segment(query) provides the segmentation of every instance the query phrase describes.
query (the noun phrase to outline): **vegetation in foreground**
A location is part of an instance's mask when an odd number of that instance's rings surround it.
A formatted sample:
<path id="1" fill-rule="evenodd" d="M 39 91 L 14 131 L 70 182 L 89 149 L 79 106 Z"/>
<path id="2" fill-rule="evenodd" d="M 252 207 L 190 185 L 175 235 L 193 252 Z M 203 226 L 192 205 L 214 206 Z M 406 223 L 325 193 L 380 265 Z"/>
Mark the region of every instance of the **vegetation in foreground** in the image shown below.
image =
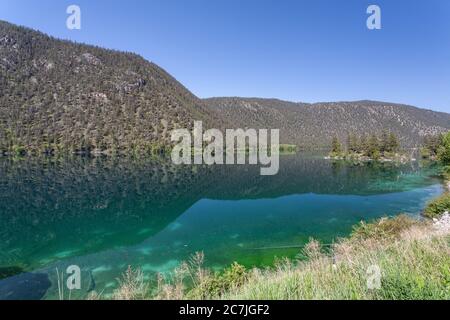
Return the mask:
<path id="1" fill-rule="evenodd" d="M 427 142 L 422 150 L 422 153 L 431 154 L 433 158 L 439 160 L 444 166 L 442 170 L 442 176 L 446 182 L 446 191 L 444 194 L 430 202 L 424 212 L 424 216 L 428 218 L 434 219 L 438 218 L 445 212 L 450 212 L 450 131 L 447 134 L 439 136 L 437 139 L 429 138 L 426 140 Z"/>
<path id="2" fill-rule="evenodd" d="M 300 253 L 297 260 L 280 260 L 274 268 L 248 270 L 236 262 L 220 274 L 203 268 L 204 257 L 202 253 L 198 253 L 178 268 L 169 280 L 159 275 L 157 283 L 152 289 L 146 284 L 140 270 L 129 269 L 120 281 L 120 286 L 113 295 L 113 299 L 269 299 L 277 300 L 300 299 L 450 299 L 450 236 L 448 231 L 437 230 L 431 223 L 414 219 L 404 215 L 393 218 L 385 218 L 369 224 L 363 223 L 355 227 L 351 236 L 338 242 L 331 249 L 325 250 L 318 241 L 311 240 Z M 370 271 L 374 267 L 379 268 L 381 275 L 380 287 L 369 289 Z M 103 298 L 94 295 L 93 298 Z"/>
<path id="3" fill-rule="evenodd" d="M 236 262 L 222 272 L 216 273 L 203 267 L 204 255 L 199 252 L 182 265 L 169 277 L 159 276 L 156 285 L 150 286 L 139 269 L 135 270 L 129 268 L 119 283 L 119 287 L 111 298 L 116 299 L 257 299 L 272 299 L 276 300 L 297 299 L 441 299 L 450 299 L 450 219 L 447 212 L 445 223 L 432 224 L 430 220 L 422 221 L 403 215 L 392 218 L 386 218 L 370 223 L 361 223 L 355 227 L 350 237 L 339 241 L 330 248 L 326 249 L 317 241 L 311 240 L 299 254 L 297 259 L 279 261 L 273 268 L 248 270 Z M 433 219 L 441 218 L 450 208 L 450 194 L 446 193 L 429 203 L 423 215 Z M 375 265 L 381 273 L 379 288 L 371 288 L 368 284 L 370 273 Z M 450 171 L 449 167 L 444 167 L 443 176 L 449 181 Z M 440 148 L 440 155 L 445 154 L 450 148 Z M 445 166 L 450 163 L 441 156 L 440 160 Z M 104 298 L 93 293 L 91 300 Z"/>
<path id="4" fill-rule="evenodd" d="M 424 212 L 424 216 L 434 219 L 439 218 L 442 214 L 444 212 L 449 212 L 450 210 L 450 192 L 445 192 L 444 194 L 430 202 Z"/>

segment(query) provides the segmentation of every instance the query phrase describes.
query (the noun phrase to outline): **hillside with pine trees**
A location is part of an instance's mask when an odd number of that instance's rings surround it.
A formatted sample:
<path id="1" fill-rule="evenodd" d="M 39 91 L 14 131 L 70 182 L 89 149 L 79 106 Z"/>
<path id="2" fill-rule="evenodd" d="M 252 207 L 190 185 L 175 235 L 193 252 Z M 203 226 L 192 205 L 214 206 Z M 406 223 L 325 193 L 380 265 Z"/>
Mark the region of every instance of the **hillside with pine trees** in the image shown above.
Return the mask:
<path id="1" fill-rule="evenodd" d="M 55 39 L 38 32 L 0 21 L 0 150 L 18 152 L 22 150 L 37 152 L 52 153 L 60 151 L 79 152 L 105 151 L 112 152 L 156 151 L 170 143 L 170 131 L 175 128 L 191 127 L 193 120 L 202 120 L 207 123 L 216 125 L 218 117 L 212 115 L 203 102 L 191 93 L 163 69 L 135 54 L 119 52 Z"/>
<path id="2" fill-rule="evenodd" d="M 158 66 L 133 53 L 120 52 L 56 39 L 37 31 L 0 21 L 0 154 L 42 154 L 99 152 L 108 154 L 119 153 L 162 153 L 171 147 L 170 132 L 176 128 L 191 128 L 194 120 L 203 120 L 204 127 L 227 128 L 271 128 L 280 129 L 280 143 L 296 145 L 306 149 L 329 148 L 334 136 L 344 142 L 349 133 L 359 136 L 379 135 L 384 131 L 391 132 L 397 136 L 402 147 L 419 146 L 425 138 L 450 130 L 450 115 L 398 104 L 368 101 L 310 104 L 289 102 L 272 99 L 225 98 L 199 99 L 169 74 Z"/>

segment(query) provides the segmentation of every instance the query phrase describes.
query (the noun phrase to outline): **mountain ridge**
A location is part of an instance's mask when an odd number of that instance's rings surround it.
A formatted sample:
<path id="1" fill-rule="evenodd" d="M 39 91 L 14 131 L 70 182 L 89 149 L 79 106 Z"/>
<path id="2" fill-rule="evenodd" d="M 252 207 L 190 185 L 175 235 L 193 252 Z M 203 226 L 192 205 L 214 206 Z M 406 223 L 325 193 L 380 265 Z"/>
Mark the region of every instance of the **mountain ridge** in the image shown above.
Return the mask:
<path id="1" fill-rule="evenodd" d="M 423 107 L 401 102 L 393 102 L 381 100 L 372 99 L 352 100 L 323 101 L 309 102 L 301 101 L 297 101 L 273 97 L 242 96 L 212 96 L 210 97 L 200 97 L 198 98 L 204 101 L 223 99 L 228 99 L 251 100 L 263 100 L 284 103 L 302 105 L 311 105 L 334 104 L 362 104 L 366 103 L 375 104 L 388 104 L 394 106 L 404 106 L 421 110 L 426 111 L 430 111 L 434 113 L 440 113 L 446 115 L 450 115 L 450 112 L 435 110 L 429 107 Z"/>
<path id="2" fill-rule="evenodd" d="M 346 102 L 306 103 L 291 102 L 277 99 L 245 98 L 234 97 L 230 98 L 210 98 L 204 100 L 209 107 L 226 118 L 237 126 L 260 128 L 280 128 L 281 143 L 295 144 L 306 149 L 329 147 L 332 138 L 336 136 L 345 143 L 348 134 L 365 135 L 380 134 L 384 131 L 391 131 L 399 137 L 403 147 L 414 147 L 420 144 L 425 136 L 436 135 L 450 130 L 450 114 L 423 109 L 412 106 L 394 103 L 365 100 Z"/>
<path id="3" fill-rule="evenodd" d="M 137 54 L 102 48 L 55 38 L 29 28 L 17 26 L 0 20 L 0 153 L 28 151 L 50 153 L 61 151 L 80 152 L 102 151 L 111 152 L 159 152 L 170 144 L 170 131 L 177 128 L 192 128 L 193 121 L 198 120 L 205 122 L 204 127 L 227 128 L 268 128 L 280 129 L 281 143 L 295 144 L 305 148 L 326 148 L 334 135 L 344 140 L 347 133 L 364 134 L 374 134 L 384 130 L 395 131 L 404 146 L 416 146 L 424 136 L 435 134 L 450 130 L 450 114 L 399 104 L 366 100 L 350 102 L 335 102 L 315 103 L 291 102 L 278 99 L 223 97 L 200 99 L 162 68 Z"/>
<path id="4" fill-rule="evenodd" d="M 219 123 L 216 116 L 206 108 L 203 102 L 163 69 L 138 55 L 55 39 L 40 32 L 0 21 L 0 140 L 2 149 L 32 149 L 38 152 L 53 152 L 60 149 L 76 152 L 82 152 L 95 150 L 144 151 L 170 143 L 170 131 L 175 128 L 190 128 L 194 120 L 201 120 L 210 125 Z"/>

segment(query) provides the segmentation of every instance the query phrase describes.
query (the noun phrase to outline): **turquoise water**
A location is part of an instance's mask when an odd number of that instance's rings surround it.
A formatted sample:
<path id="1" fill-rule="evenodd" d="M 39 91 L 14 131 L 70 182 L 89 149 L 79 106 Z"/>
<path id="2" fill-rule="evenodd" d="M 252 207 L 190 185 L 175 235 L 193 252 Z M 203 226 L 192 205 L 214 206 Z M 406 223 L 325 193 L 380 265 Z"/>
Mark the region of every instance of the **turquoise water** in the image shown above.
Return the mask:
<path id="1" fill-rule="evenodd" d="M 336 238 L 348 235 L 353 225 L 361 221 L 404 212 L 413 215 L 418 215 L 429 200 L 442 192 L 441 181 L 435 176 L 439 167 L 416 163 L 404 165 L 384 164 L 352 165 L 327 161 L 318 156 L 302 154 L 281 157 L 279 174 L 271 177 L 260 176 L 258 166 L 175 166 L 164 161 L 90 158 L 31 160 L 0 159 L 0 279 L 0 298 L 58 298 L 56 270 L 65 270 L 68 265 L 79 265 L 82 271 L 82 289 L 72 293 L 72 298 L 83 298 L 91 288 L 107 296 L 113 290 L 121 273 L 129 266 L 141 267 L 148 279 L 154 279 L 157 272 L 169 272 L 195 252 L 204 251 L 208 267 L 220 269 L 236 260 L 249 267 L 271 265 L 276 257 L 295 257 L 311 236 L 325 243 L 332 243 Z"/>

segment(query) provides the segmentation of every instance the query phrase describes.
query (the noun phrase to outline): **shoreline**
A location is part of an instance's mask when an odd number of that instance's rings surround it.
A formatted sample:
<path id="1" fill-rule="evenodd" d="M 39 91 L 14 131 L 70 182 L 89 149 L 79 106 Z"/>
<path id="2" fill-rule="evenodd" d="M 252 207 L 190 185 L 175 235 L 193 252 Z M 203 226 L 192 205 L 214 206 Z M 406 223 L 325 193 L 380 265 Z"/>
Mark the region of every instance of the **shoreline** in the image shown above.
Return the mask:
<path id="1" fill-rule="evenodd" d="M 315 264 L 325 263 L 325 269 L 331 267 L 331 270 L 338 270 L 341 262 L 346 259 L 352 264 L 355 257 L 349 256 L 347 252 L 341 258 L 342 252 L 353 246 L 352 250 L 357 250 L 353 253 L 357 258 L 359 254 L 374 255 L 378 249 L 387 255 L 383 250 L 390 248 L 397 249 L 396 245 L 404 242 L 418 243 L 419 246 L 424 245 L 424 251 L 430 242 L 439 241 L 443 244 L 439 248 L 447 258 L 443 257 L 443 270 L 445 270 L 445 264 L 450 264 L 450 257 L 448 253 L 450 249 L 450 207 L 444 208 L 436 218 L 425 215 L 426 210 L 442 197 L 449 197 L 450 185 L 450 179 L 443 174 L 443 186 L 444 191 L 441 196 L 430 201 L 419 217 L 411 217 L 401 214 L 394 217 L 383 218 L 370 222 L 361 222 L 353 227 L 353 232 L 347 237 L 330 246 L 331 253 L 325 253 L 323 244 L 313 239 L 301 250 L 307 261 L 296 262 L 303 268 L 314 268 L 305 277 L 313 277 L 317 271 Z M 293 267 L 293 260 L 285 258 L 282 264 L 285 269 L 280 272 L 280 265 L 265 269 L 255 268 L 250 272 L 235 262 L 228 269 L 224 269 L 222 274 L 215 273 L 204 280 L 205 284 L 197 285 L 192 288 L 186 293 L 177 292 L 178 298 L 187 298 L 196 300 L 211 299 L 234 299 L 245 300 L 249 299 L 258 300 L 280 300 L 281 297 L 273 297 L 271 292 L 277 288 L 267 288 L 262 291 L 257 290 L 259 281 L 267 281 L 269 285 L 280 281 L 280 277 L 289 277 Z M 360 288 L 361 299 L 379 299 L 378 295 L 369 288 Z M 166 283 L 166 291 L 162 296 L 159 292 L 155 299 L 173 299 L 171 291 L 175 289 L 172 284 Z M 401 261 L 405 252 L 399 251 L 396 259 L 385 268 L 395 268 L 397 258 Z M 300 296 L 296 299 L 318 298 L 312 291 L 306 296 Z M 327 299 L 349 299 L 344 295 L 337 293 L 338 297 L 326 296 Z M 447 288 L 443 295 L 437 298 L 450 299 L 450 292 Z M 410 252 L 407 246 L 406 253 L 409 259 L 416 254 L 414 250 Z M 429 271 L 434 273 L 438 270 L 437 275 L 445 278 L 445 274 L 441 274 L 437 265 L 435 269 Z M 427 299 L 427 293 L 423 292 L 414 298 Z M 282 299 L 291 299 L 292 292 L 282 292 L 279 294 L 288 294 Z M 408 278 L 409 274 L 405 265 L 405 270 L 400 269 L 404 277 Z M 375 248 L 371 244 L 365 254 L 367 241 L 376 243 Z M 118 288 L 113 298 L 119 296 L 122 288 Z M 443 285 L 442 280 L 435 284 L 438 287 Z M 298 265 L 298 272 L 305 272 Z M 185 285 L 178 283 L 178 290 Z M 347 284 L 343 282 L 342 287 L 346 289 Z M 339 281 L 343 279 L 330 280 L 330 282 Z M 401 286 L 392 290 L 402 290 Z M 303 282 L 299 282 L 298 286 L 302 286 Z M 328 295 L 329 291 L 322 294 Z M 382 290 L 380 279 L 380 290 Z M 382 299 L 387 298 L 381 295 Z M 265 274 L 262 279 L 261 274 Z"/>
<path id="2" fill-rule="evenodd" d="M 416 158 L 403 155 L 397 155 L 393 157 L 387 157 L 383 156 L 377 159 L 366 156 L 358 155 L 343 155 L 335 156 L 329 155 L 324 157 L 325 160 L 340 161 L 354 162 L 365 163 L 373 162 L 386 163 L 406 163 L 415 162 L 419 161 Z"/>
<path id="3" fill-rule="evenodd" d="M 417 219 L 402 215 L 392 218 L 383 218 L 370 223 L 361 223 L 355 227 L 351 235 L 334 244 L 329 251 L 325 250 L 322 244 L 312 239 L 301 251 L 307 260 L 284 259 L 272 267 L 247 269 L 235 262 L 220 273 L 215 273 L 202 267 L 204 257 L 202 253 L 197 253 L 185 264 L 186 272 L 195 279 L 193 286 L 186 285 L 185 280 L 176 277 L 172 280 L 159 279 L 157 288 L 150 289 L 148 282 L 143 280 L 142 270 L 129 268 L 124 275 L 120 286 L 109 299 L 118 300 L 224 300 L 306 300 L 311 299 L 368 300 L 391 299 L 395 297 L 400 300 L 413 299 L 450 299 L 450 292 L 445 284 L 445 269 L 450 261 L 448 254 L 450 235 L 450 216 L 448 212 L 435 221 L 428 219 L 422 221 Z M 379 287 L 371 288 L 366 285 L 369 268 L 379 268 L 381 276 Z M 93 294 L 89 299 L 102 299 L 101 295 Z M 432 260 L 433 269 L 428 268 Z M 422 282 L 422 278 L 428 278 L 427 282 Z"/>
<path id="4" fill-rule="evenodd" d="M 450 263 L 450 213 L 447 209 L 435 218 L 427 217 L 423 212 L 417 217 L 401 215 L 383 218 L 370 222 L 361 222 L 353 227 L 353 232 L 348 236 L 339 240 L 328 247 L 313 238 L 298 252 L 306 258 L 301 260 L 284 258 L 273 266 L 264 268 L 256 267 L 250 270 L 235 262 L 220 272 L 213 272 L 202 267 L 205 258 L 203 253 L 197 253 L 184 265 L 189 270 L 191 261 L 197 261 L 194 267 L 198 271 L 191 271 L 191 277 L 198 277 L 193 286 L 187 288 L 183 279 L 174 283 L 163 279 L 158 280 L 158 289 L 151 295 L 145 291 L 150 284 L 138 279 L 136 287 L 136 276 L 128 285 L 125 280 L 109 299 L 118 300 L 139 300 L 143 299 L 162 300 L 224 300 L 303 300 L 307 299 L 372 300 L 400 298 L 396 295 L 401 295 L 400 300 L 413 299 L 450 299 L 450 290 L 445 284 L 445 269 Z M 378 268 L 383 276 L 377 288 L 364 287 L 366 279 L 362 276 L 368 260 L 372 263 L 365 272 L 373 267 Z M 417 290 L 404 293 L 402 281 L 406 284 L 431 275 L 434 277 L 431 287 L 420 289 L 420 282 Z M 325 287 L 315 287 L 314 290 L 304 284 L 305 280 L 297 280 L 298 277 L 302 279 L 314 279 Z M 133 270 L 130 266 L 123 279 L 134 275 L 142 275 L 139 269 Z M 433 269 L 427 269 L 429 256 L 434 254 Z M 130 292 L 130 288 L 147 288 L 139 292 Z M 443 184 L 450 189 L 450 180 L 445 180 Z M 383 288 L 383 284 L 392 281 L 392 285 L 388 285 Z M 102 299 L 102 297 L 94 295 L 91 299 Z M 411 269 L 410 258 L 415 261 Z M 445 190 L 441 197 L 446 195 Z"/>

